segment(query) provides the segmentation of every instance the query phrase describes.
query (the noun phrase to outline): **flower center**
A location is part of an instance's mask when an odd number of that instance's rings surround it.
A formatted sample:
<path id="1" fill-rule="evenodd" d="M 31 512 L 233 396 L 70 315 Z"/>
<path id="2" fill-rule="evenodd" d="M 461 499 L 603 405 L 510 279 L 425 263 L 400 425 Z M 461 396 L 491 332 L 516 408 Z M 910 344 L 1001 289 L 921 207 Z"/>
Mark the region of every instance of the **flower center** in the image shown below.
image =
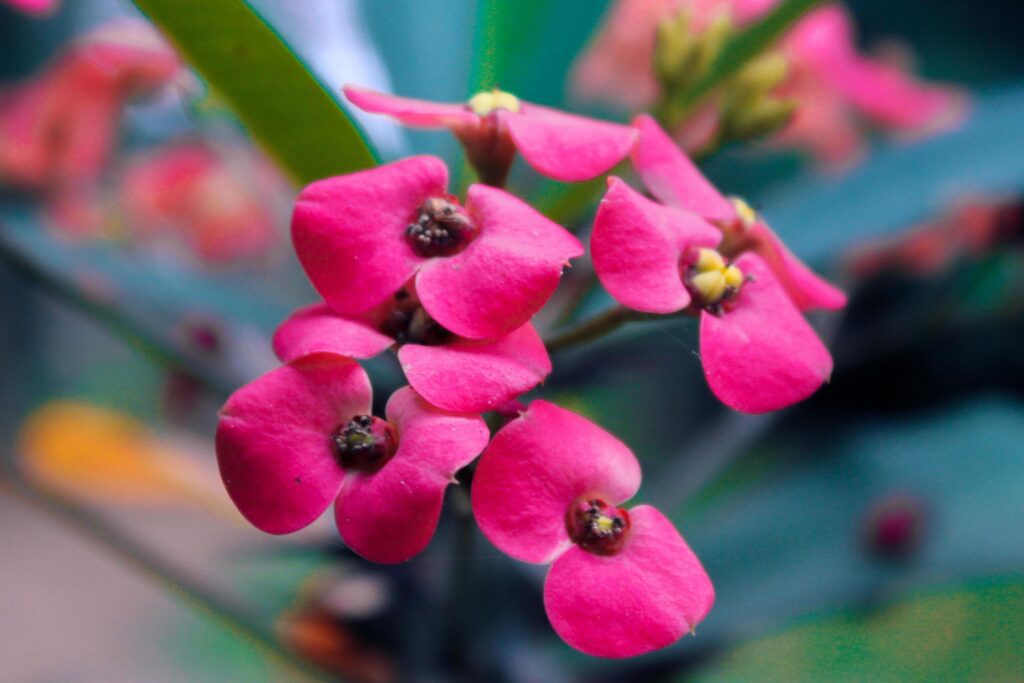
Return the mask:
<path id="1" fill-rule="evenodd" d="M 476 114 L 483 117 L 488 115 L 497 110 L 502 109 L 512 112 L 518 112 L 520 109 L 520 103 L 517 97 L 511 94 L 495 88 L 490 91 L 481 91 L 470 98 L 467 103 L 467 107 Z"/>
<path id="2" fill-rule="evenodd" d="M 394 455 L 398 446 L 398 436 L 393 426 L 385 420 L 368 415 L 357 415 L 347 423 L 338 427 L 330 438 L 339 464 L 347 470 L 371 473 L 379 471 Z"/>
<path id="3" fill-rule="evenodd" d="M 406 238 L 413 250 L 422 257 L 450 256 L 462 251 L 476 235 L 478 230 L 471 220 L 461 209 L 456 202 L 446 198 L 433 197 L 426 200 L 420 207 L 417 219 L 406 228 Z"/>
<path id="4" fill-rule="evenodd" d="M 696 305 L 716 314 L 720 314 L 726 304 L 737 296 L 745 281 L 743 273 L 737 266 L 728 264 L 718 251 L 708 248 L 700 248 L 695 257 L 683 267 L 683 279 Z"/>
<path id="5" fill-rule="evenodd" d="M 630 528 L 630 519 L 627 511 L 610 505 L 600 498 L 580 498 L 568 509 L 566 519 L 568 532 L 572 541 L 588 552 L 601 555 L 614 555 L 622 549 Z"/>
<path id="6" fill-rule="evenodd" d="M 454 335 L 430 317 L 417 299 L 403 288 L 395 294 L 393 306 L 378 327 L 381 332 L 393 338 L 400 345 L 408 343 L 435 346 L 448 342 Z"/>

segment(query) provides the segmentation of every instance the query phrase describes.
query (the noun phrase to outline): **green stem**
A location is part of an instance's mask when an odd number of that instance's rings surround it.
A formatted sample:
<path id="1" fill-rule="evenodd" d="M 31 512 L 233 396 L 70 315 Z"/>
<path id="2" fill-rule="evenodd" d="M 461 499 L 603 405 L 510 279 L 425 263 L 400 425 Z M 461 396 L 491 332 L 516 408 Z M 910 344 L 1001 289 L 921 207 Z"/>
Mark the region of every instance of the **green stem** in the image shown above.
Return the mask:
<path id="1" fill-rule="evenodd" d="M 627 322 L 657 317 L 661 317 L 634 311 L 622 306 L 615 306 L 553 337 L 545 342 L 549 352 L 558 351 L 592 341 L 608 334 Z"/>
<path id="2" fill-rule="evenodd" d="M 69 280 L 61 277 L 42 266 L 20 250 L 6 238 L 0 235 L 0 263 L 29 283 L 58 301 L 78 310 L 107 329 L 155 363 L 175 369 L 195 380 L 214 395 L 226 398 L 236 387 L 236 383 L 223 376 L 211 365 L 191 357 L 153 333 L 145 330 L 125 312 L 77 287 Z"/>

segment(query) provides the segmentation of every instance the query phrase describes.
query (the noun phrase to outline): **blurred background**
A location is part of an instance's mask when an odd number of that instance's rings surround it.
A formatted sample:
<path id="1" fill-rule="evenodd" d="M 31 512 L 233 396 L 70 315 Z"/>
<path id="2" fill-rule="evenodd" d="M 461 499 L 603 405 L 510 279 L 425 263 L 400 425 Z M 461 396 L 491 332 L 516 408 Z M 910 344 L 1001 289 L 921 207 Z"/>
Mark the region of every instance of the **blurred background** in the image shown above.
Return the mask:
<path id="1" fill-rule="evenodd" d="M 0 681 L 146 681 L 617 681 L 1024 680 L 1024 51 L 1024 6 L 1012 0 L 849 0 L 859 45 L 959 94 L 963 116 L 938 134 L 910 135 L 863 122 L 854 151 L 838 159 L 780 140 L 726 147 L 702 166 L 722 190 L 748 198 L 796 252 L 852 295 L 846 312 L 812 319 L 833 350 L 837 366 L 830 385 L 796 408 L 765 416 L 741 416 L 716 403 L 703 381 L 692 320 L 635 324 L 590 346 L 554 355 L 555 372 L 538 394 L 586 414 L 628 442 L 645 468 L 641 498 L 669 512 L 715 582 L 718 602 L 695 636 L 655 654 L 624 661 L 595 660 L 569 650 L 548 627 L 539 593 L 544 570 L 506 559 L 478 533 L 468 554 L 459 549 L 448 513 L 431 547 L 413 562 L 393 567 L 374 566 L 345 550 L 328 518 L 291 537 L 267 537 L 241 520 L 219 482 L 212 442 L 217 410 L 231 391 L 275 365 L 268 336 L 291 309 L 316 299 L 289 247 L 288 220 L 297 185 L 257 147 L 220 97 L 152 30 L 131 3 L 118 0 L 68 0 L 42 16 L 14 1 L 0 4 L 0 537 Z M 600 0 L 434 0 L 252 0 L 251 5 L 335 94 L 346 81 L 431 100 L 457 101 L 494 84 L 530 101 L 626 120 L 615 105 L 573 97 L 568 75 L 611 4 Z M 432 152 L 461 167 L 461 151 L 448 133 L 410 130 L 352 111 L 381 160 Z M 590 216 L 566 211 L 566 191 L 516 164 L 510 187 L 584 235 Z M 610 304 L 583 262 L 567 276 L 559 306 L 572 296 L 572 318 L 584 318 Z M 379 404 L 402 379 L 397 363 L 388 355 L 368 363 Z M 827 123 L 820 143 L 841 135 Z M 297 116 L 279 126 L 309 125 Z"/>

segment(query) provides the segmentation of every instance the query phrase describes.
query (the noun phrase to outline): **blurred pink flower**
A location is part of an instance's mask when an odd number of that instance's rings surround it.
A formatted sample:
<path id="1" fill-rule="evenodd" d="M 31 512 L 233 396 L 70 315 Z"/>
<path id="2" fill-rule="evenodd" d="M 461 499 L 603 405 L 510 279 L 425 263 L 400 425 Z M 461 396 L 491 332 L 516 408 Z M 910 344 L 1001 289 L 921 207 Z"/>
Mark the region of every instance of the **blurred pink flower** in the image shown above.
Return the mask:
<path id="1" fill-rule="evenodd" d="M 267 199 L 277 189 L 269 165 L 248 149 L 218 150 L 197 142 L 168 146 L 139 158 L 129 164 L 122 176 L 118 197 L 132 236 L 157 237 L 168 235 L 183 242 L 204 261 L 219 263 L 265 256 L 277 242 L 276 217 Z"/>
<path id="2" fill-rule="evenodd" d="M 501 185 L 516 149 L 538 173 L 560 181 L 571 182 L 587 180 L 608 171 L 628 155 L 635 140 L 635 132 L 629 127 L 570 114 L 520 100 L 508 93 L 497 91 L 479 93 L 466 103 L 447 104 L 397 97 L 349 85 L 343 89 L 349 100 L 365 111 L 390 115 L 407 125 L 432 128 L 448 127 L 462 141 L 475 167 L 493 169 Z"/>
<path id="3" fill-rule="evenodd" d="M 486 445 L 490 433 L 480 416 L 448 413 L 427 404 L 408 387 L 397 390 L 386 404 L 387 421 L 370 415 L 371 391 L 368 376 L 356 362 L 341 356 L 323 353 L 307 356 L 278 367 L 235 392 L 222 409 L 216 437 L 216 447 L 221 476 L 232 500 L 246 519 L 264 532 L 282 534 L 296 531 L 314 522 L 334 501 L 337 529 L 348 547 L 366 559 L 390 564 L 410 559 L 428 545 L 438 523 L 445 490 L 454 480 L 455 472 L 472 461 Z"/>
<path id="4" fill-rule="evenodd" d="M 539 384 L 551 371 L 551 363 L 544 344 L 530 322 L 500 337 L 486 340 L 469 340 L 449 333 L 429 318 L 413 295 L 403 288 L 396 297 L 370 312 L 352 315 L 338 314 L 325 305 L 317 304 L 299 309 L 279 327 L 274 336 L 275 353 L 285 362 L 314 353 L 330 352 L 355 358 L 369 358 L 394 345 L 399 360 L 412 388 L 428 402 L 445 410 L 469 413 L 493 411 Z"/>
<path id="5" fill-rule="evenodd" d="M 434 157 L 418 156 L 353 174 L 317 181 L 304 189 L 297 200 L 292 223 L 293 242 L 299 259 L 317 291 L 332 308 L 344 314 L 361 314 L 383 303 L 415 276 L 414 289 L 427 314 L 444 328 L 462 337 L 481 339 L 503 335 L 524 325 L 550 298 L 569 259 L 583 254 L 583 247 L 576 238 L 515 197 L 499 189 L 479 184 L 469 186 L 465 208 L 447 193 L 448 173 L 443 161 Z"/>
<path id="6" fill-rule="evenodd" d="M 495 435 L 478 464 L 472 488 L 473 512 L 482 531 L 497 548 L 520 561 L 552 565 L 544 585 L 544 605 L 554 630 L 571 646 L 587 654 L 606 657 L 631 657 L 666 647 L 690 631 L 707 615 L 714 601 L 714 588 L 700 562 L 670 521 L 652 506 L 640 505 L 627 510 L 618 506 L 635 495 L 642 476 L 636 457 L 622 442 L 581 416 L 539 399 Z"/>
<path id="7" fill-rule="evenodd" d="M 28 189 L 48 189 L 93 183 L 109 159 L 122 109 L 126 101 L 170 82 L 179 72 L 181 65 L 176 55 L 146 22 L 125 20 L 111 23 L 79 39 L 45 71 L 34 79 L 0 96 L 0 181 Z"/>
<path id="8" fill-rule="evenodd" d="M 741 412 L 760 413 L 787 407 L 810 396 L 828 379 L 832 370 L 832 357 L 800 312 L 803 308 L 844 306 L 846 297 L 798 261 L 767 227 L 740 213 L 735 204 L 723 198 L 650 118 L 641 117 L 641 136 L 636 153 L 636 165 L 652 194 L 668 204 L 664 206 L 646 198 L 615 177 L 597 212 L 591 243 L 595 272 L 610 294 L 623 305 L 639 311 L 666 314 L 688 309 L 700 315 L 701 362 L 710 388 L 723 403 Z"/>
<path id="9" fill-rule="evenodd" d="M 882 127 L 908 134 L 923 135 L 951 128 L 963 118 L 967 98 L 953 88 L 920 82 L 899 66 L 863 56 L 857 51 L 851 17 L 840 4 L 831 4 L 814 11 L 795 24 L 779 46 L 789 61 L 790 74 L 778 93 L 799 100 L 800 106 L 791 123 L 772 140 L 779 145 L 807 148 L 816 158 L 833 167 L 849 163 L 861 148 L 861 134 L 857 114 Z M 576 64 L 572 78 L 574 92 L 583 99 L 605 101 L 635 111 L 651 106 L 658 97 L 658 85 L 651 70 L 657 26 L 661 21 L 683 11 L 690 11 L 692 31 L 701 32 L 717 14 L 728 14 L 739 27 L 757 19 L 776 5 L 778 0 L 619 0 L 612 8 L 596 36 Z M 688 133 L 685 124 L 679 134 Z"/>

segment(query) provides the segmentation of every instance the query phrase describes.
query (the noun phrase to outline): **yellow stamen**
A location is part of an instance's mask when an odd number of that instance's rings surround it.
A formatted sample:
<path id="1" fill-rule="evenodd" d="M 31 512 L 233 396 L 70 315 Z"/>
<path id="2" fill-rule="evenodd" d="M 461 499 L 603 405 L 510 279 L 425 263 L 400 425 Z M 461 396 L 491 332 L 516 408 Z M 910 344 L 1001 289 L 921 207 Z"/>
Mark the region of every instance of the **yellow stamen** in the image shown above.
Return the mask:
<path id="1" fill-rule="evenodd" d="M 610 532 L 614 527 L 614 520 L 609 516 L 605 515 L 601 515 L 597 521 L 597 525 L 599 529 L 603 531 Z"/>
<path id="2" fill-rule="evenodd" d="M 744 278 L 742 271 L 736 265 L 730 265 L 725 269 L 724 274 L 726 285 L 737 289 L 742 285 Z"/>
<path id="3" fill-rule="evenodd" d="M 700 273 L 721 270 L 725 268 L 724 258 L 716 250 L 708 248 L 701 248 L 695 266 Z"/>
<path id="4" fill-rule="evenodd" d="M 496 89 L 479 92 L 469 99 L 468 105 L 473 112 L 480 116 L 486 116 L 496 110 L 501 109 L 516 112 L 520 110 L 520 103 L 517 97 L 509 93 Z"/>
<path id="5" fill-rule="evenodd" d="M 695 274 L 689 279 L 690 285 L 698 291 L 704 304 L 715 304 L 725 297 L 730 291 L 734 292 L 739 290 L 744 281 L 744 276 L 741 270 L 735 265 L 726 265 L 724 258 L 715 249 L 701 248 L 694 266 Z"/>

